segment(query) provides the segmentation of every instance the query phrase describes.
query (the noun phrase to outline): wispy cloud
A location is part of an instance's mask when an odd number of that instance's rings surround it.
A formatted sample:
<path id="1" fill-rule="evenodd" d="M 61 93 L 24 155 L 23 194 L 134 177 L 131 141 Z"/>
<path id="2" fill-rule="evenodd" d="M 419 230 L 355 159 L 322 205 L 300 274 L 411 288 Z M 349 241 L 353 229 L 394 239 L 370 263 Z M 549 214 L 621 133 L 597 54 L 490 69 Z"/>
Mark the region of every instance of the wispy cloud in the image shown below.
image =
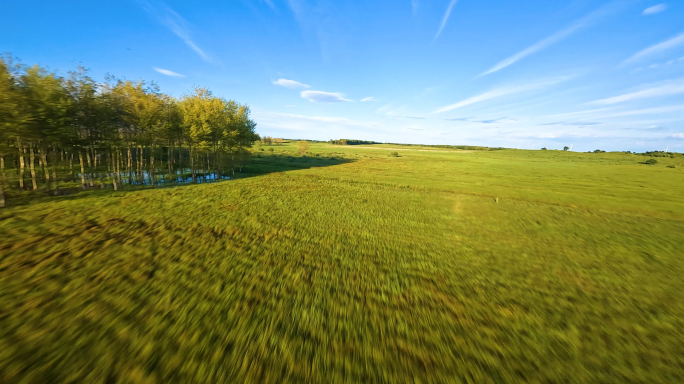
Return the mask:
<path id="1" fill-rule="evenodd" d="M 310 88 L 310 86 L 306 84 L 300 83 L 296 81 L 281 78 L 276 81 L 273 81 L 273 84 L 293 89 L 300 88 Z"/>
<path id="2" fill-rule="evenodd" d="M 610 117 L 636 116 L 641 115 L 658 115 L 675 112 L 680 112 L 684 111 L 684 105 L 673 105 L 675 106 L 670 106 L 633 110 L 611 113 L 599 117 L 605 118 Z"/>
<path id="3" fill-rule="evenodd" d="M 684 33 L 682 33 L 661 43 L 654 45 L 639 52 L 623 62 L 623 65 L 642 59 L 649 56 L 655 55 L 674 48 L 684 44 Z"/>
<path id="4" fill-rule="evenodd" d="M 549 123 L 541 124 L 539 125 L 548 126 L 556 125 L 571 126 L 587 126 L 600 125 L 603 123 L 597 122 L 552 122 L 554 123 Z"/>
<path id="5" fill-rule="evenodd" d="M 261 0 L 265 3 L 270 7 L 273 9 L 276 9 L 275 5 L 272 0 Z"/>
<path id="6" fill-rule="evenodd" d="M 301 97 L 313 102 L 331 103 L 334 102 L 349 102 L 353 100 L 343 98 L 343 95 L 339 93 L 333 93 L 318 91 L 301 91 Z"/>
<path id="7" fill-rule="evenodd" d="M 176 77 L 184 77 L 186 76 L 172 71 L 160 68 L 154 67 L 153 69 L 159 73 L 160 73 L 167 76 Z"/>
<path id="8" fill-rule="evenodd" d="M 518 86 L 501 87 L 464 100 L 451 105 L 446 106 L 437 110 L 433 113 L 440 113 L 464 107 L 473 104 L 513 94 L 546 88 L 546 87 L 557 84 L 568 79 L 568 77 L 565 77 L 542 82 Z"/>
<path id="9" fill-rule="evenodd" d="M 201 49 L 197 46 L 190 36 L 190 30 L 187 21 L 172 9 L 162 3 L 161 5 L 162 11 L 154 7 L 148 2 L 144 0 L 141 0 L 141 4 L 145 10 L 157 18 L 157 20 L 182 40 L 205 61 L 211 62 L 210 57 Z"/>
<path id="10" fill-rule="evenodd" d="M 668 9 L 668 6 L 665 4 L 659 4 L 645 9 L 642 14 L 645 15 L 650 15 L 659 13 L 664 11 Z"/>
<path id="11" fill-rule="evenodd" d="M 376 101 L 378 100 L 373 97 L 366 97 L 360 100 L 362 102 L 367 102 Z"/>
<path id="12" fill-rule="evenodd" d="M 446 25 L 447 22 L 451 12 L 458 0 L 451 0 L 442 19 L 440 26 L 440 27 L 433 40 L 436 40 L 439 36 Z"/>
<path id="13" fill-rule="evenodd" d="M 616 3 L 612 3 L 593 12 L 578 20 L 568 27 L 555 33 L 520 52 L 500 62 L 490 69 L 478 76 L 484 76 L 496 72 L 513 64 L 528 56 L 538 52 L 566 38 L 582 28 L 587 27 L 597 22 L 602 18 L 614 12 L 614 8 L 616 7 Z"/>
<path id="14" fill-rule="evenodd" d="M 594 104 L 607 105 L 631 101 L 640 99 L 675 95 L 684 93 L 684 81 L 680 80 L 675 82 L 661 86 L 649 88 L 638 91 L 599 100 L 593 102 Z"/>
<path id="15" fill-rule="evenodd" d="M 470 117 L 465 117 L 467 118 L 443 118 L 443 120 L 452 121 L 469 121 Z"/>

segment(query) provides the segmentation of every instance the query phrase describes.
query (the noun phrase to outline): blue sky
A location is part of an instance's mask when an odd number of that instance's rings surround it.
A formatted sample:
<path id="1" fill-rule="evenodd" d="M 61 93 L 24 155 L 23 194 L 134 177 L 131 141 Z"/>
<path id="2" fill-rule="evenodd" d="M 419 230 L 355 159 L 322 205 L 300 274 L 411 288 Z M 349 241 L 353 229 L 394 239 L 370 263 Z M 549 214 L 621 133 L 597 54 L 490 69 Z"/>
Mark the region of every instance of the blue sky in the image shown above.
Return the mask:
<path id="1" fill-rule="evenodd" d="M 178 97 L 195 85 L 207 86 L 219 95 L 250 105 L 260 135 L 321 140 L 344 138 L 402 143 L 463 144 L 529 148 L 573 146 L 573 150 L 670 150 L 684 152 L 684 3 L 680 0 L 656 1 L 640 0 L 599 1 L 581 0 L 415 0 L 373 1 L 317 0 L 143 1 L 132 0 L 115 2 L 85 1 L 6 1 L 0 14 L 0 51 L 10 52 L 27 64 L 39 63 L 63 74 L 81 62 L 99 80 L 107 73 L 130 79 L 155 80 L 166 92 Z"/>

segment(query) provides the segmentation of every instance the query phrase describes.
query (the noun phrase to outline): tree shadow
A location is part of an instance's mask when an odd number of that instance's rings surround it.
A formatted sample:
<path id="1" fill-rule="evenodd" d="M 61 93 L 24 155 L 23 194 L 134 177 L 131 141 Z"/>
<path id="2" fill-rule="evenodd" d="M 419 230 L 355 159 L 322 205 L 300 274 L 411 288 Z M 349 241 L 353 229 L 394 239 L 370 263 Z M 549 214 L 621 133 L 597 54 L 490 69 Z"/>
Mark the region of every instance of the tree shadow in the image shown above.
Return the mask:
<path id="1" fill-rule="evenodd" d="M 357 160 L 335 156 L 295 156 L 284 154 L 258 154 L 250 157 L 241 167 L 235 167 L 234 172 L 224 170 L 218 177 L 212 174 L 204 176 L 201 171 L 197 173 L 196 182 L 192 182 L 190 176 L 186 175 L 183 181 L 174 180 L 163 182 L 157 181 L 156 185 L 152 186 L 148 184 L 117 184 L 116 191 L 112 183 L 96 184 L 93 188 L 88 187 L 84 190 L 80 187 L 65 187 L 54 189 L 45 189 L 44 185 L 35 191 L 23 191 L 17 194 L 7 191 L 6 207 L 26 205 L 41 202 L 71 200 L 98 196 L 121 197 L 128 193 L 146 190 L 180 188 L 201 184 L 225 183 L 241 179 L 260 176 L 275 173 L 314 168 L 334 166 L 353 162 Z M 122 178 L 129 177 L 122 174 Z M 163 170 L 158 175 L 164 174 Z M 72 184 L 76 180 L 71 180 Z"/>

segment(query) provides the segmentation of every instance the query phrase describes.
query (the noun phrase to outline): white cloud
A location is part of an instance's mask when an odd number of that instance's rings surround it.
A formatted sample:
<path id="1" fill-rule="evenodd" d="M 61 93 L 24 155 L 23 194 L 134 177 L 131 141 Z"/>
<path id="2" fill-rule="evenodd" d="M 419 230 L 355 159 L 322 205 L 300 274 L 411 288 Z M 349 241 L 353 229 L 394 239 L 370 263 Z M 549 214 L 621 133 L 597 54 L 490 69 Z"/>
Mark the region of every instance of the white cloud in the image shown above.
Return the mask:
<path id="1" fill-rule="evenodd" d="M 545 88 L 545 87 L 557 84 L 568 79 L 567 76 L 563 78 L 519 86 L 505 87 L 498 88 L 481 94 L 464 100 L 454 104 L 441 108 L 433 113 L 440 113 L 467 106 L 473 104 L 492 99 L 518 93 L 541 89 Z"/>
<path id="2" fill-rule="evenodd" d="M 310 88 L 310 86 L 306 84 L 300 83 L 296 81 L 281 78 L 276 81 L 273 81 L 273 84 L 283 86 L 283 87 L 295 89 L 296 88 Z"/>
<path id="3" fill-rule="evenodd" d="M 647 15 L 656 14 L 665 11 L 669 7 L 665 4 L 659 4 L 648 8 L 643 11 L 642 15 Z"/>
<path id="4" fill-rule="evenodd" d="M 673 83 L 629 93 L 608 98 L 599 100 L 592 102 L 595 104 L 607 105 L 625 102 L 640 99 L 675 95 L 684 93 L 684 84 L 681 80 Z"/>
<path id="5" fill-rule="evenodd" d="M 447 22 L 451 12 L 458 0 L 451 0 L 442 19 L 440 26 L 440 27 L 434 38 L 436 40 L 439 36 L 441 33 Z"/>
<path id="6" fill-rule="evenodd" d="M 378 100 L 373 97 L 366 97 L 362 99 L 359 101 L 364 102 L 376 101 Z"/>
<path id="7" fill-rule="evenodd" d="M 301 91 L 301 97 L 307 99 L 312 102 L 318 102 L 329 103 L 334 102 L 353 101 L 342 97 L 343 95 L 339 93 L 333 93 L 318 91 Z"/>
<path id="8" fill-rule="evenodd" d="M 187 21 L 177 13 L 167 6 L 163 5 L 164 11 L 159 11 L 152 6 L 149 2 L 142 0 L 143 9 L 155 16 L 158 20 L 161 23 L 173 32 L 177 36 L 183 40 L 187 46 L 188 46 L 200 56 L 203 60 L 210 62 L 211 60 L 207 54 L 195 44 L 193 40 L 191 39 Z"/>
<path id="9" fill-rule="evenodd" d="M 658 44 L 654 45 L 639 52 L 623 62 L 623 65 L 636 61 L 645 57 L 655 55 L 679 46 L 684 44 L 684 32 L 670 39 Z"/>
<path id="10" fill-rule="evenodd" d="M 490 69 L 478 76 L 487 75 L 498 71 L 509 66 L 526 57 L 542 50 L 558 42 L 571 35 L 582 28 L 589 26 L 608 14 L 613 12 L 613 8 L 617 5 L 614 3 L 603 7 L 580 19 L 567 28 L 557 32 L 522 51 L 502 61 Z"/>
<path id="11" fill-rule="evenodd" d="M 163 74 L 167 76 L 176 77 L 184 77 L 186 76 L 169 70 L 168 70 L 155 67 L 153 69 L 159 73 Z"/>

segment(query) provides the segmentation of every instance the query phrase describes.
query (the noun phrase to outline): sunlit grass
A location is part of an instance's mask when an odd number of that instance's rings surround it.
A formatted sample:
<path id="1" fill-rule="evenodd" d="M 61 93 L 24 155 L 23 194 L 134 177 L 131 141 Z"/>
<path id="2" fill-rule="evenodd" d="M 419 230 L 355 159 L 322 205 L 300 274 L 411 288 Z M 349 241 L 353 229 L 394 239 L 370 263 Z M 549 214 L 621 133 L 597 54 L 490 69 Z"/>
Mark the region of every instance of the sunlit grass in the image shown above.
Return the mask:
<path id="1" fill-rule="evenodd" d="M 657 166 L 642 165 L 643 157 L 626 154 L 585 154 L 550 151 L 462 151 L 410 148 L 388 157 L 397 147 L 370 148 L 311 145 L 306 157 L 300 157 L 294 143 L 261 152 L 236 180 L 216 183 L 134 191 L 93 191 L 66 197 L 38 199 L 0 211 L 0 382 L 179 382 L 457 382 L 675 383 L 684 381 L 684 297 L 682 248 L 684 244 L 683 157 L 659 160 Z"/>

